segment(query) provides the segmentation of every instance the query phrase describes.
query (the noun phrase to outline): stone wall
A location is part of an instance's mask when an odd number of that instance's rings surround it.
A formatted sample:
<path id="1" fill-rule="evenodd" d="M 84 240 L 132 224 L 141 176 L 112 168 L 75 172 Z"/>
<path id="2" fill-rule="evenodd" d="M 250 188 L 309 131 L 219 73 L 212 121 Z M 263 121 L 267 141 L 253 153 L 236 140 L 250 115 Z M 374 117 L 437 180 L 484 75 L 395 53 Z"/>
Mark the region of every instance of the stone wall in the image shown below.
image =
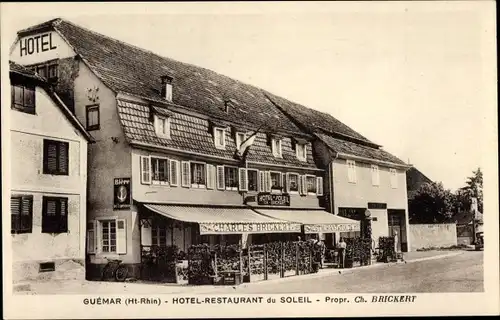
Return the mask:
<path id="1" fill-rule="evenodd" d="M 449 224 L 413 224 L 409 225 L 409 234 L 411 246 L 411 251 L 414 251 L 418 249 L 434 247 L 447 247 L 457 245 L 457 232 L 455 223 L 451 223 Z"/>

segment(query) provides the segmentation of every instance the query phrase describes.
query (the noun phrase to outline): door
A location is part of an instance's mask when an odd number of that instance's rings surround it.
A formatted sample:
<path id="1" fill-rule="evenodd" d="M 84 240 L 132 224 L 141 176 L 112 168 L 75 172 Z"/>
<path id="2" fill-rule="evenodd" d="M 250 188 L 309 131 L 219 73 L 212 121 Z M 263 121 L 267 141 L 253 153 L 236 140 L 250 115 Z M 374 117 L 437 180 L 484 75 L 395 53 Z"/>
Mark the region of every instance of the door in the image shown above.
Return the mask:
<path id="1" fill-rule="evenodd" d="M 397 235 L 396 246 L 398 252 L 407 252 L 406 239 L 406 233 L 405 214 L 405 210 L 401 209 L 402 210 L 388 209 L 388 218 L 389 236 L 393 236 Z"/>

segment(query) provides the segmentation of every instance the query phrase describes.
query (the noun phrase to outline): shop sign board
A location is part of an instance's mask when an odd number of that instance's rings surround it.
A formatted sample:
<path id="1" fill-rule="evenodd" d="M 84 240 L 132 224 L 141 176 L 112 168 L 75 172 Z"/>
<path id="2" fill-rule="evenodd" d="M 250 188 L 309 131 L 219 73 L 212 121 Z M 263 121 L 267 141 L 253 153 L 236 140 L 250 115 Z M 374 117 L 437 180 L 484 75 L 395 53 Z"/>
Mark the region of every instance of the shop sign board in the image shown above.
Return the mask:
<path id="1" fill-rule="evenodd" d="M 304 232 L 308 234 L 313 233 L 323 233 L 346 232 L 351 232 L 360 231 L 360 224 L 352 223 L 337 223 L 333 224 L 308 224 L 304 225 Z"/>
<path id="2" fill-rule="evenodd" d="M 275 206 L 290 206 L 290 195 L 288 194 L 283 194 L 263 193 L 259 193 L 257 196 L 257 201 L 258 205 Z"/>
<path id="3" fill-rule="evenodd" d="M 113 208 L 116 210 L 126 209 L 130 209 L 131 204 L 130 190 L 131 182 L 131 178 L 114 178 L 114 199 Z"/>
<path id="4" fill-rule="evenodd" d="M 297 223 L 275 222 L 270 223 L 256 222 L 216 222 L 212 223 L 200 223 L 200 234 L 231 234 L 254 233 L 301 233 L 301 225 Z"/>

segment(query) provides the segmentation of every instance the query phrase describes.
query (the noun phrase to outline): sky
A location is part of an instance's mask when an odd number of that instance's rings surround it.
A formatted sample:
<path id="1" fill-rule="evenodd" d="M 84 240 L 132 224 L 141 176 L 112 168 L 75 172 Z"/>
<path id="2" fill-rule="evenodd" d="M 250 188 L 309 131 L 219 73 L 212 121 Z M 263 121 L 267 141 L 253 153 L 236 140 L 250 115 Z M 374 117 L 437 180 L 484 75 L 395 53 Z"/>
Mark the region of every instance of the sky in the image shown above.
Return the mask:
<path id="1" fill-rule="evenodd" d="M 478 166 L 483 168 L 494 143 L 496 149 L 496 104 L 494 46 L 494 3 L 486 1 L 454 2 L 385 2 L 361 3 L 357 2 L 285 3 L 235 3 L 77 4 L 2 4 L 2 52 L 14 42 L 17 30 L 57 17 L 64 18 L 95 31 L 174 59 L 207 68 L 274 93 L 317 110 L 327 112 L 401 159 L 412 164 L 434 181 L 442 181 L 445 187 L 454 190 L 464 185 L 466 179 Z"/>

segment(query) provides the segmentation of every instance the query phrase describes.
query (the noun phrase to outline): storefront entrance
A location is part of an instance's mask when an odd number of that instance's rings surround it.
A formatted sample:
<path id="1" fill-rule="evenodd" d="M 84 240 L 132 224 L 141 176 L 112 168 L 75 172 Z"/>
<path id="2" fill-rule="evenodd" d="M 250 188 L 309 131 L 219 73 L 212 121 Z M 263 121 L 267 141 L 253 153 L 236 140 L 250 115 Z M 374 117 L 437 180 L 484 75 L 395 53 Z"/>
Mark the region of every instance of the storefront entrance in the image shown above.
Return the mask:
<path id="1" fill-rule="evenodd" d="M 405 218 L 405 209 L 388 209 L 388 218 L 389 236 L 393 237 L 397 234 L 397 239 L 396 244 L 398 251 L 403 252 L 407 252 L 408 248 L 407 247 L 407 236 Z"/>

